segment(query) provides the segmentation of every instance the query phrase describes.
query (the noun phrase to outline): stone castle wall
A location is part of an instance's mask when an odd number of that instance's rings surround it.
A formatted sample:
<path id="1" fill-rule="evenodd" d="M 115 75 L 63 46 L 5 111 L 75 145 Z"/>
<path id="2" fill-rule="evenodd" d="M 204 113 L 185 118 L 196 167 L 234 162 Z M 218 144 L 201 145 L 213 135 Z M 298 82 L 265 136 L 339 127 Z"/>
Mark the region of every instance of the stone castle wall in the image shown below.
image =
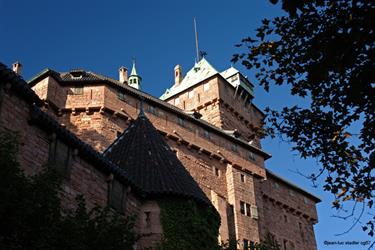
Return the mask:
<path id="1" fill-rule="evenodd" d="M 174 149 L 178 157 L 209 198 L 220 213 L 222 222 L 220 230 L 220 239 L 225 242 L 231 236 L 235 235 L 241 248 L 244 240 L 259 242 L 269 231 L 283 244 L 285 239 L 288 246 L 300 246 L 295 249 L 316 249 L 313 231 L 313 224 L 317 221 L 314 198 L 306 196 L 309 206 L 304 206 L 304 200 L 297 189 L 287 185 L 280 192 L 275 190 L 272 179 L 266 172 L 264 166 L 265 156 L 257 151 L 233 138 L 226 136 L 202 122 L 176 111 L 166 104 L 161 105 L 146 95 L 143 106 L 147 116 L 164 137 L 169 145 Z M 59 85 L 54 92 L 44 86 L 45 80 L 33 87 L 40 96 L 44 96 L 49 104 L 48 112 L 55 115 L 56 119 L 83 140 L 100 151 L 104 150 L 115 140 L 119 133 L 123 132 L 138 115 L 140 107 L 140 97 L 125 88 L 118 88 L 107 83 L 92 85 L 88 83 L 84 84 L 83 93 L 78 95 L 70 91 L 74 86 L 65 85 L 63 86 L 50 77 L 50 83 Z M 189 110 L 197 101 L 208 104 L 194 108 L 202 114 L 202 119 L 219 127 L 225 126 L 229 129 L 235 126 L 241 134 L 253 134 L 246 131 L 252 123 L 259 124 L 262 117 L 261 112 L 255 109 L 245 114 L 241 110 L 243 104 L 235 102 L 230 103 L 229 97 L 233 94 L 229 91 L 221 93 L 222 98 L 214 98 L 219 94 L 220 78 L 211 78 L 201 84 L 195 92 L 196 96 L 181 96 L 178 104 L 169 100 L 170 104 Z M 308 244 L 309 241 L 298 240 L 301 236 L 301 230 L 315 244 Z M 282 221 L 285 208 L 290 224 L 284 225 Z M 279 203 L 271 200 L 277 194 L 282 201 L 281 210 Z M 289 189 L 296 193 L 295 197 L 289 197 Z M 210 86 L 204 89 L 205 82 Z M 298 222 L 302 224 L 300 231 Z"/>
<path id="2" fill-rule="evenodd" d="M 59 138 L 53 132 L 49 132 L 42 128 L 30 122 L 30 114 L 32 106 L 17 96 L 9 90 L 0 90 L 0 130 L 11 131 L 17 133 L 19 138 L 19 160 L 22 168 L 26 175 L 32 176 L 41 172 L 43 168 L 49 161 L 51 145 L 57 140 L 61 142 Z M 92 208 L 97 205 L 104 207 L 109 204 L 109 190 L 112 179 L 111 174 L 104 172 L 83 158 L 76 148 L 70 148 L 70 156 L 69 171 L 64 175 L 62 185 L 62 205 L 66 208 L 74 208 L 76 204 L 76 196 L 83 194 L 88 208 Z M 127 215 L 136 215 L 137 220 L 135 226 L 135 230 L 141 237 L 137 243 L 138 249 L 153 246 L 161 239 L 161 228 L 159 216 L 160 210 L 155 201 L 144 201 L 140 199 L 124 184 L 124 188 L 127 189 L 126 198 L 123 211 L 119 211 Z M 49 81 L 43 81 L 43 86 L 37 93 L 42 93 L 46 97 L 49 95 L 42 91 L 51 91 L 45 83 Z M 146 211 L 149 215 L 152 223 L 152 227 L 145 223 L 145 217 Z M 4 88 L 1 84 L 0 88 Z"/>

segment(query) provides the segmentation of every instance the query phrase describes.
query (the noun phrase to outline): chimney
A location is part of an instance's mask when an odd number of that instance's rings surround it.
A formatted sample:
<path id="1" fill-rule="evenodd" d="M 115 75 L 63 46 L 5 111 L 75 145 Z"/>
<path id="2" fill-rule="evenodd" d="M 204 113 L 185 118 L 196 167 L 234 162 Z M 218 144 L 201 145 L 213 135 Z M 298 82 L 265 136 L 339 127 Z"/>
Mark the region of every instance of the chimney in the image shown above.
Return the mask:
<path id="1" fill-rule="evenodd" d="M 20 62 L 16 61 L 16 62 L 12 64 L 13 70 L 16 74 L 21 75 L 22 69 L 22 64 Z"/>
<path id="2" fill-rule="evenodd" d="M 119 69 L 119 81 L 122 83 L 127 83 L 128 81 L 128 69 L 123 66 L 122 65 Z"/>
<path id="3" fill-rule="evenodd" d="M 175 84 L 177 86 L 181 83 L 182 79 L 182 67 L 180 65 L 176 65 L 174 68 Z"/>

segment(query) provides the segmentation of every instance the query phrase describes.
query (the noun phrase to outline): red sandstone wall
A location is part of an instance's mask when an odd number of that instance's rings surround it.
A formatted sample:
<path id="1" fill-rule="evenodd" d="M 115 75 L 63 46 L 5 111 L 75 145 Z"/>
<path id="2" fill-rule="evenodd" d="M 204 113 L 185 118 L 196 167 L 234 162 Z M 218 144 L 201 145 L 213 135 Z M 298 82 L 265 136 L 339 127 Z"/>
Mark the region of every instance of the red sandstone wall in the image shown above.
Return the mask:
<path id="1" fill-rule="evenodd" d="M 32 126 L 28 124 L 30 105 L 26 103 L 11 93 L 12 94 L 3 94 L 0 109 L 0 130 L 7 130 L 17 132 L 19 135 L 20 149 L 19 160 L 22 168 L 27 175 L 34 175 L 38 173 L 42 170 L 43 165 L 47 163 L 49 155 L 49 148 L 51 140 L 51 135 L 46 133 L 43 129 L 36 126 Z M 78 194 L 83 194 L 86 200 L 89 209 L 95 205 L 106 206 L 108 201 L 108 175 L 103 173 L 86 161 L 81 158 L 78 151 L 78 155 L 72 156 L 69 178 L 64 179 L 62 187 L 63 191 L 62 195 L 63 205 L 68 208 L 74 207 L 75 199 Z M 139 214 L 142 204 L 134 195 L 130 193 L 127 198 L 126 211 L 123 211 L 127 214 Z"/>
<path id="2" fill-rule="evenodd" d="M 220 213 L 223 222 L 220 230 L 221 240 L 225 241 L 229 236 L 231 229 L 235 231 L 240 242 L 244 239 L 255 242 L 263 239 L 268 231 L 272 232 L 281 240 L 287 240 L 286 244 L 292 244 L 299 249 L 316 249 L 311 220 L 304 217 L 305 212 L 298 215 L 290 215 L 290 224 L 282 224 L 278 218 L 283 215 L 283 204 L 287 204 L 288 211 L 295 210 L 307 211 L 307 217 L 316 218 L 315 202 L 311 201 L 309 205 L 304 204 L 300 196 L 289 197 L 289 190 L 295 190 L 287 185 L 278 191 L 273 190 L 271 180 L 263 181 L 259 177 L 265 177 L 264 158 L 254 152 L 255 160 L 248 159 L 249 149 L 238 145 L 235 153 L 232 148 L 233 142 L 209 130 L 209 137 L 205 136 L 205 128 L 187 119 L 182 124 L 177 114 L 146 99 L 144 103 L 144 111 L 156 128 L 165 134 L 165 138 L 170 146 L 175 149 L 178 157 L 213 203 Z M 57 115 L 57 119 L 78 135 L 82 139 L 101 151 L 110 145 L 116 137 L 117 132 L 121 132 L 129 126 L 129 121 L 136 118 L 139 112 L 139 99 L 126 92 L 123 100 L 117 99 L 118 90 L 106 85 L 97 89 L 97 99 L 86 96 L 87 102 L 80 100 L 75 103 L 74 95 L 69 101 L 69 108 Z M 203 115 L 214 116 L 216 108 L 222 112 L 224 120 L 233 121 L 233 124 L 244 130 L 249 128 L 243 125 L 245 119 L 260 121 L 262 114 L 255 109 L 242 111 L 248 113 L 241 118 L 238 114 L 233 116 L 233 110 L 241 111 L 240 104 L 234 102 L 230 106 L 224 102 L 206 105 L 206 113 L 200 110 Z M 240 201 L 257 206 L 259 218 L 255 219 L 240 213 Z M 310 245 L 299 243 L 297 239 L 302 235 L 294 226 L 299 223 L 306 228 L 306 241 L 312 241 Z M 81 106 L 83 102 L 89 106 L 96 100 L 103 100 L 103 102 L 94 103 L 102 108 L 86 110 Z M 234 206 L 234 229 L 230 225 L 230 204 Z M 221 93 L 223 100 L 231 97 L 232 93 L 229 91 Z M 270 202 L 271 196 L 279 197 L 284 202 Z M 215 86 L 215 80 L 210 80 L 210 91 L 216 91 L 211 85 Z M 245 184 L 241 180 L 241 174 L 245 176 Z M 184 105 L 193 105 L 187 99 Z M 57 103 L 62 103 L 61 98 L 57 98 Z M 61 106 L 56 109 L 62 109 L 67 106 Z M 207 98 L 202 94 L 200 98 Z M 76 109 L 73 115 L 72 108 Z M 84 94 L 87 91 L 85 85 Z M 52 98 L 50 102 L 56 102 Z M 229 164 L 222 159 L 228 160 Z"/>
<path id="3" fill-rule="evenodd" d="M 289 249 L 298 249 L 311 250 L 316 249 L 316 244 L 313 226 L 317 221 L 317 216 L 315 202 L 312 198 L 297 191 L 278 179 L 268 175 L 268 179 L 265 181 L 256 181 L 256 195 L 258 200 L 260 217 L 259 221 L 260 227 L 261 237 L 265 238 L 268 233 L 272 233 L 281 245 L 281 249 L 284 249 L 284 245 Z"/>

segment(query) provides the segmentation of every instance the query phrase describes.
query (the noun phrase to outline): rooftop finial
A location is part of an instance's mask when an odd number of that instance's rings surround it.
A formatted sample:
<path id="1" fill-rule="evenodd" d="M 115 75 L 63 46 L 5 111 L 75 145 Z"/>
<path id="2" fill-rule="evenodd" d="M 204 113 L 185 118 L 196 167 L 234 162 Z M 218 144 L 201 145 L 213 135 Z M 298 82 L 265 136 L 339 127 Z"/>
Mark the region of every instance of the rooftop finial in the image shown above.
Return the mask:
<path id="1" fill-rule="evenodd" d="M 194 16 L 194 24 L 195 36 L 196 52 L 196 59 L 198 63 L 200 60 L 199 46 L 198 43 L 198 35 L 196 22 L 196 18 Z"/>

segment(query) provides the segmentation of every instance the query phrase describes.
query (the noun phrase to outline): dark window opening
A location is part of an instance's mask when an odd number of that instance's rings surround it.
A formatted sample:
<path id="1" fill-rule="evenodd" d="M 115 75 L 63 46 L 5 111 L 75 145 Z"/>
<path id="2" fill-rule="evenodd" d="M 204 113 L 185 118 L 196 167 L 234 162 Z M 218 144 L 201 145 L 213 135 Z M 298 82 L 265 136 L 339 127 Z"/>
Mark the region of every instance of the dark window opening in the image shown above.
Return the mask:
<path id="1" fill-rule="evenodd" d="M 124 187 L 122 184 L 122 183 L 115 179 L 113 179 L 110 186 L 110 192 L 109 203 L 110 207 L 111 207 L 117 211 L 122 213 L 124 209 L 125 192 Z"/>
<path id="2" fill-rule="evenodd" d="M 243 239 L 243 248 L 244 250 L 248 250 L 249 248 L 249 241 L 247 239 Z"/>
<path id="3" fill-rule="evenodd" d="M 220 176 L 220 170 L 219 169 L 215 167 L 215 174 L 216 176 Z"/>
<path id="4" fill-rule="evenodd" d="M 245 214 L 245 203 L 241 201 L 240 202 L 240 210 L 241 214 Z"/>
<path id="5" fill-rule="evenodd" d="M 125 101 L 126 99 L 125 94 L 120 91 L 118 91 L 118 95 L 117 95 L 119 100 Z"/>
<path id="6" fill-rule="evenodd" d="M 231 144 L 231 150 L 236 153 L 238 153 L 238 149 L 236 144 Z"/>
<path id="7" fill-rule="evenodd" d="M 147 110 L 150 114 L 151 113 L 155 115 L 157 115 L 157 112 L 155 108 L 156 107 L 150 106 L 149 105 Z"/>
<path id="8" fill-rule="evenodd" d="M 57 172 L 61 174 L 65 177 L 68 177 L 69 175 L 70 166 L 71 162 L 71 151 L 69 147 L 64 143 L 58 139 L 56 139 L 51 142 L 49 152 L 49 161 L 48 159 L 49 164 L 50 164 L 56 168 Z"/>
<path id="9" fill-rule="evenodd" d="M 145 224 L 147 228 L 151 227 L 151 212 L 148 211 L 144 213 L 145 215 Z"/>
<path id="10" fill-rule="evenodd" d="M 244 174 L 240 174 L 241 183 L 242 181 L 244 184 L 245 180 L 245 175 Z"/>
<path id="11" fill-rule="evenodd" d="M 185 127 L 186 123 L 185 125 L 185 120 L 179 117 L 178 118 L 178 123 L 180 126 Z"/>

